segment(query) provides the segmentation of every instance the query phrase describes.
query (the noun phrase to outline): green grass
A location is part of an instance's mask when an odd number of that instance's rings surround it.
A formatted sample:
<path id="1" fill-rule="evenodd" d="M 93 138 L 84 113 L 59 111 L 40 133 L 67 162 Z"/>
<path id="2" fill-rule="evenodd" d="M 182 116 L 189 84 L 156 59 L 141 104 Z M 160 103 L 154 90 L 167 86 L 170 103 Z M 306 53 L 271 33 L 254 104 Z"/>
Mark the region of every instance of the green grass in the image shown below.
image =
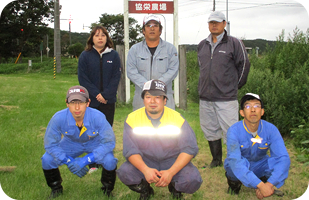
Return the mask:
<path id="1" fill-rule="evenodd" d="M 0 172 L 0 180 L 1 186 L 4 192 L 13 199 L 24 200 L 35 200 L 46 199 L 50 192 L 50 188 L 47 185 L 42 170 L 40 157 L 44 154 L 43 140 L 47 124 L 54 113 L 66 107 L 65 102 L 66 91 L 70 87 L 78 84 L 77 75 L 63 74 L 57 74 L 55 80 L 52 73 L 30 73 L 26 74 L 20 74 L 0 75 L 0 144 L 0 166 L 16 166 L 15 172 Z M 193 161 L 193 162 L 199 169 L 204 182 L 199 190 L 194 194 L 184 194 L 185 199 L 256 199 L 254 190 L 248 188 L 242 187 L 239 196 L 231 196 L 226 194 L 227 184 L 223 167 L 212 169 L 207 168 L 205 169 L 200 168 L 206 163 L 209 164 L 211 158 L 208 143 L 204 137 L 199 124 L 199 112 L 197 103 L 188 102 L 188 109 L 185 111 L 177 109 L 188 121 L 195 132 L 198 141 L 199 153 Z M 64 194 L 57 199 L 61 200 L 80 199 L 100 200 L 108 198 L 103 196 L 100 189 L 101 185 L 100 180 L 101 172 L 99 171 L 87 175 L 81 179 L 70 173 L 66 166 L 61 166 L 60 170 L 63 180 Z M 294 199 L 300 197 L 307 189 L 309 177 L 309 168 L 296 161 L 296 152 L 291 142 L 287 138 L 286 143 L 292 162 L 289 177 L 286 181 L 286 183 L 281 189 L 285 194 L 284 198 L 274 197 L 270 197 L 266 199 Z M 127 116 L 132 110 L 132 105 L 117 104 L 115 116 L 114 129 L 116 140 L 115 156 L 119 159 L 118 168 L 124 161 L 122 154 L 122 134 L 124 121 Z M 128 188 L 117 178 L 115 188 L 113 192 L 114 199 L 138 199 L 139 195 Z M 167 188 L 154 188 L 156 195 L 151 199 L 172 199 Z M 226 153 L 226 149 L 224 145 L 224 158 Z"/>

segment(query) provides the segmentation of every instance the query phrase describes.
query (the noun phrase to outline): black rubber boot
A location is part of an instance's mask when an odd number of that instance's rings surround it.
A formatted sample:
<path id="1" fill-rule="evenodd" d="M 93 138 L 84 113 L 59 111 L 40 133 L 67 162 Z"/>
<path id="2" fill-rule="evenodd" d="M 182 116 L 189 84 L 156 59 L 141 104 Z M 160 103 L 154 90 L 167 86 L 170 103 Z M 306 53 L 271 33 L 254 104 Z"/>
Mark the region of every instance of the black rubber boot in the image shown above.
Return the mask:
<path id="1" fill-rule="evenodd" d="M 236 195 L 234 194 L 238 195 L 241 188 L 242 183 L 238 180 L 239 181 L 234 181 L 229 179 L 226 172 L 225 171 L 225 175 L 227 179 L 228 185 L 229 185 L 227 193 L 232 195 Z"/>
<path id="2" fill-rule="evenodd" d="M 102 166 L 103 169 L 102 170 L 101 182 L 103 185 L 101 188 L 104 194 L 106 194 L 109 198 L 111 195 L 111 193 L 114 188 L 115 183 L 116 179 L 116 172 L 117 166 L 114 170 L 110 171 L 107 170 Z"/>
<path id="3" fill-rule="evenodd" d="M 183 199 L 183 197 L 182 193 L 176 190 L 175 187 L 175 182 L 170 182 L 170 184 L 168 186 L 169 191 L 172 195 L 173 199 Z"/>
<path id="4" fill-rule="evenodd" d="M 48 199 L 52 199 L 57 197 L 63 193 L 63 188 L 61 184 L 62 182 L 62 180 L 59 169 L 57 167 L 56 169 L 46 170 L 43 169 L 43 170 L 47 184 L 52 190 L 50 196 L 49 195 Z"/>
<path id="5" fill-rule="evenodd" d="M 214 141 L 208 141 L 210 149 L 213 159 L 210 165 L 210 168 L 219 167 L 217 166 L 222 166 L 223 162 L 222 164 L 222 146 L 221 139 Z"/>
<path id="6" fill-rule="evenodd" d="M 150 185 L 146 180 L 142 179 L 142 180 L 140 184 L 132 185 L 128 185 L 129 188 L 134 191 L 140 193 L 140 197 L 139 200 L 148 200 L 150 197 L 154 195 L 154 191 L 152 187 Z"/>

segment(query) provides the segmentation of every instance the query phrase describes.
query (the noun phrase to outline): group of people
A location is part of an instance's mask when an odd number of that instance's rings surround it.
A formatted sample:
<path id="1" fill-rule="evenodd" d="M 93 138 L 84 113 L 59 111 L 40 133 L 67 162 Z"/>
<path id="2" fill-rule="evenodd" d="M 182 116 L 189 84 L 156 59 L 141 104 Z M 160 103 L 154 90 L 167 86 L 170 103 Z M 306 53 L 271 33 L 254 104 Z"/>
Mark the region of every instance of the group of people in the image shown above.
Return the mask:
<path id="1" fill-rule="evenodd" d="M 123 138 L 123 155 L 127 161 L 117 168 L 118 159 L 114 157 L 115 137 L 112 127 L 114 119 L 116 96 L 121 73 L 119 54 L 113 48 L 113 43 L 105 27 L 97 26 L 92 30 L 85 49 L 80 56 L 78 66 L 78 78 L 80 85 L 69 88 L 66 97 L 67 108 L 56 113 L 50 121 L 47 127 L 44 140 L 45 153 L 42 158 L 42 167 L 48 185 L 52 190 L 49 198 L 54 198 L 63 193 L 62 180 L 58 166 L 66 165 L 71 172 L 81 178 L 89 173 L 89 169 L 102 167 L 101 188 L 105 195 L 110 196 L 114 188 L 116 177 L 131 190 L 140 194 L 140 200 L 146 200 L 155 194 L 151 184 L 156 187 L 167 187 L 173 198 L 182 199 L 184 193 L 192 194 L 199 189 L 203 181 L 198 168 L 190 161 L 199 153 L 195 133 L 182 115 L 176 111 L 173 97 L 172 82 L 178 73 L 179 64 L 177 51 L 174 46 L 160 38 L 163 28 L 159 18 L 153 14 L 144 17 L 142 30 L 145 38 L 142 42 L 133 45 L 129 51 L 127 61 L 127 75 L 135 86 L 133 105 L 133 112 L 128 115 L 124 123 Z M 259 95 L 251 93 L 244 94 L 239 104 L 237 98 L 238 90 L 246 83 L 250 65 L 243 43 L 235 37 L 229 36 L 225 30 L 226 21 L 223 13 L 216 11 L 210 14 L 208 21 L 210 35 L 198 44 L 198 58 L 200 69 L 198 89 L 200 100 L 200 124 L 205 137 L 208 141 L 212 158 L 210 165 L 202 166 L 212 168 L 222 166 L 222 138 L 227 148 L 227 154 L 224 165 L 228 186 L 228 193 L 238 195 L 242 185 L 255 189 L 257 198 L 262 199 L 274 194 L 282 195 L 275 187 L 280 188 L 288 176 L 290 159 L 279 131 L 274 125 L 261 119 L 264 113 L 264 104 Z M 239 122 L 239 113 L 244 119 Z M 266 153 L 270 150 L 270 156 Z"/>

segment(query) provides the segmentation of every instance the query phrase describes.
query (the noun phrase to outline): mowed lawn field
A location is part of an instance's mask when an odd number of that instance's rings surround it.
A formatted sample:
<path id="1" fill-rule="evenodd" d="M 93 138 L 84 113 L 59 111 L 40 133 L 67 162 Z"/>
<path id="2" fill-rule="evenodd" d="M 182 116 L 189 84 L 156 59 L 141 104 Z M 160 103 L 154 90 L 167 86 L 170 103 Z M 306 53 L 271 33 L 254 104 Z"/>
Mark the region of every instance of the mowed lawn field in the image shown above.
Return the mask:
<path id="1" fill-rule="evenodd" d="M 14 172 L 0 172 L 0 183 L 3 190 L 10 198 L 21 200 L 38 200 L 45 199 L 49 196 L 50 190 L 46 183 L 41 166 L 41 157 L 45 152 L 43 142 L 45 131 L 48 123 L 53 114 L 62 109 L 66 108 L 65 99 L 68 88 L 74 85 L 78 85 L 77 76 L 71 75 L 57 74 L 55 80 L 53 74 L 41 73 L 20 74 L 6 75 L 0 74 L 0 166 L 17 166 Z M 199 149 L 199 154 L 191 161 L 198 167 L 203 179 L 203 183 L 199 190 L 193 194 L 184 194 L 184 199 L 215 199 L 213 200 L 230 199 L 257 199 L 254 190 L 243 186 L 238 196 L 232 196 L 226 193 L 228 187 L 224 168 L 220 167 L 213 169 L 208 168 L 202 169 L 202 165 L 211 163 L 211 157 L 208 143 L 204 137 L 199 124 L 199 106 L 195 103 L 188 102 L 188 108 L 186 111 L 177 109 L 187 120 L 195 132 L 197 138 Z M 101 185 L 100 181 L 101 173 L 101 169 L 80 179 L 69 171 L 66 166 L 61 166 L 60 170 L 63 180 L 64 194 L 56 199 L 62 200 L 85 199 L 89 200 L 104 199 L 109 199 L 102 194 L 100 189 Z M 285 193 L 284 197 L 271 196 L 267 198 L 268 200 L 277 199 L 291 200 L 301 197 L 307 189 L 309 178 L 309 167 L 302 164 L 296 161 L 296 153 L 290 138 L 284 138 L 291 160 L 291 165 L 289 175 L 284 186 L 279 189 Z M 122 134 L 124 121 L 126 117 L 132 110 L 132 105 L 117 104 L 114 126 L 113 128 L 116 136 L 116 141 L 115 156 L 119 159 L 118 168 L 124 161 L 122 150 Z M 115 188 L 113 192 L 113 199 L 138 199 L 140 195 L 127 188 L 117 177 Z M 167 199 L 172 199 L 167 188 L 154 188 L 155 195 L 152 199 L 160 200 Z M 223 144 L 223 158 L 226 158 L 226 146 Z M 307 194 L 307 198 L 304 196 L 300 199 L 309 199 L 309 194 Z"/>

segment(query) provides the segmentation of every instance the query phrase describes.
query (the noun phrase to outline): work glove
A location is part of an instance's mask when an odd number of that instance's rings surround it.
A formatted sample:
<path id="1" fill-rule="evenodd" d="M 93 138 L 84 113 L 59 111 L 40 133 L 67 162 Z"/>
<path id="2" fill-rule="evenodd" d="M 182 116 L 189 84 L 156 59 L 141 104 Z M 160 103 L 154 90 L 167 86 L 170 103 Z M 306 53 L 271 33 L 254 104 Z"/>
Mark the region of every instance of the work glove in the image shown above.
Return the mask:
<path id="1" fill-rule="evenodd" d="M 69 163 L 68 167 L 71 172 L 81 178 L 86 175 L 89 170 L 88 169 L 86 166 L 82 167 L 81 167 L 76 163 L 80 160 L 82 159 L 80 158 L 76 158 L 74 162 Z"/>
<path id="2" fill-rule="evenodd" d="M 69 156 L 66 157 L 66 158 L 62 160 L 62 163 L 66 164 L 71 172 L 74 174 L 75 174 L 81 178 L 85 175 L 87 174 L 88 170 L 85 166 L 82 170 L 79 170 L 81 171 L 75 173 L 73 172 L 72 171 L 69 166 L 71 164 L 75 161 L 77 161 L 82 158 L 77 158 L 75 159 Z"/>
<path id="3" fill-rule="evenodd" d="M 87 165 L 95 163 L 95 161 L 93 153 L 91 153 L 81 158 L 75 159 L 73 162 L 69 163 L 68 167 L 70 171 L 74 174 L 75 174 L 81 178 L 82 177 L 88 172 L 88 168 L 86 167 Z"/>
<path id="4" fill-rule="evenodd" d="M 62 162 L 62 163 L 67 165 L 75 160 L 73 159 L 75 158 L 73 158 L 69 156 L 68 156 L 60 162 Z"/>

